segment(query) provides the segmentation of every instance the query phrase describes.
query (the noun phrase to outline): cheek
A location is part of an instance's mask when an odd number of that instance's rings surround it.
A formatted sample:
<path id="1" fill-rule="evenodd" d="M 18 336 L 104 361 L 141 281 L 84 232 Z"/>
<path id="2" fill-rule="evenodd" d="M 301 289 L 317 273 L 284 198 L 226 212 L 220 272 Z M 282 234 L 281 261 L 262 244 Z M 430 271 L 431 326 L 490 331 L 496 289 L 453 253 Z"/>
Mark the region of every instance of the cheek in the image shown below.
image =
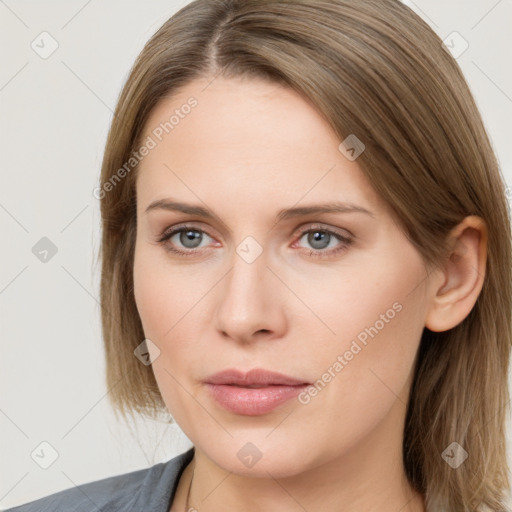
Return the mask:
<path id="1" fill-rule="evenodd" d="M 166 407 L 173 417 L 181 424 L 187 424 L 187 416 L 190 405 L 190 396 L 185 393 L 180 385 L 185 380 L 179 371 L 183 367 L 178 363 L 186 357 L 191 344 L 187 342 L 187 311 L 193 312 L 188 302 L 194 298 L 185 292 L 191 288 L 189 276 L 185 279 L 176 267 L 172 267 L 154 250 L 136 247 L 134 265 L 134 295 L 145 336 L 158 346 L 159 353 L 152 363 L 152 369 Z"/>
<path id="2" fill-rule="evenodd" d="M 140 250 L 136 250 L 134 265 L 134 297 L 144 330 L 146 337 L 151 338 L 160 338 L 165 325 L 171 319 L 164 314 L 165 310 L 168 306 L 167 302 L 173 300 L 170 293 L 163 294 L 165 287 L 159 268 L 151 264 L 151 260 L 145 257 L 144 252 Z"/>
<path id="3" fill-rule="evenodd" d="M 162 344 L 174 334 L 174 327 L 186 320 L 186 314 L 193 307 L 193 303 L 198 301 L 197 287 L 190 275 L 185 276 L 179 265 L 172 266 L 166 258 L 164 251 L 153 248 L 136 247 L 134 265 L 134 294 L 137 307 L 146 336 L 150 338 L 152 336 Z"/>
<path id="4" fill-rule="evenodd" d="M 339 286 L 337 291 L 329 289 L 330 297 L 337 297 L 337 304 L 316 302 L 317 311 L 324 311 L 323 320 L 336 332 L 335 337 L 321 326 L 316 328 L 328 333 L 315 338 L 316 343 L 303 347 L 304 352 L 300 356 L 308 365 L 314 378 L 313 393 L 302 397 L 303 401 L 295 416 L 298 426 L 312 422 L 314 431 L 323 432 L 323 439 L 328 439 L 336 445 L 335 449 L 342 453 L 366 438 L 381 425 L 391 425 L 385 418 L 393 418 L 397 422 L 401 421 L 400 415 L 406 407 L 415 357 L 423 328 L 421 321 L 422 303 L 414 293 L 407 296 L 411 289 L 404 280 L 391 280 L 374 288 L 369 275 L 364 280 L 362 276 L 352 286 L 345 282 L 346 288 Z M 332 445 L 324 453 L 325 457 L 332 456 Z M 297 426 L 297 437 L 303 435 Z"/>
<path id="5" fill-rule="evenodd" d="M 406 268 L 397 266 L 383 273 L 381 269 L 366 267 L 365 272 L 353 272 L 349 279 L 340 279 L 323 287 L 321 297 L 314 302 L 315 311 L 335 334 L 323 329 L 327 334 L 320 337 L 313 355 L 316 371 L 315 396 L 311 398 L 311 405 L 328 406 L 333 425 L 342 425 L 351 417 L 358 425 L 362 432 L 373 427 L 386 415 L 397 400 L 407 403 L 408 386 L 423 328 L 424 303 L 421 297 L 420 287 L 411 293 L 421 279 L 421 267 L 412 265 Z M 337 297 L 335 301 L 327 298 Z M 331 407 L 326 404 L 338 404 Z"/>

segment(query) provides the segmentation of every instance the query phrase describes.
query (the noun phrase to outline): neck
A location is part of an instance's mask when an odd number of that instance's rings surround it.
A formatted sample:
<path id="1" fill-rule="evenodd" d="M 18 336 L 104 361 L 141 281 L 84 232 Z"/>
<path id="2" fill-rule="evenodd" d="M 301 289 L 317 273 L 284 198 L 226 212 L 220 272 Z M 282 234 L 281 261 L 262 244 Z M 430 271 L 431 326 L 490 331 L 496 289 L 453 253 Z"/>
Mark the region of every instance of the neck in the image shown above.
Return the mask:
<path id="1" fill-rule="evenodd" d="M 265 512 L 272 510 L 295 512 L 299 510 L 321 510 L 325 512 L 378 512 L 426 512 L 424 498 L 414 491 L 407 480 L 403 467 L 400 437 L 391 442 L 383 443 L 380 435 L 366 437 L 358 446 L 336 457 L 325 453 L 325 461 L 299 472 L 293 472 L 293 465 L 282 470 L 272 465 L 264 466 L 262 457 L 258 478 L 250 474 L 241 474 L 223 469 L 196 446 L 194 458 L 187 468 L 188 473 L 185 496 L 191 483 L 188 507 L 183 506 L 180 510 L 196 510 L 202 512 L 223 512 L 227 510 L 244 510 L 250 512 Z"/>
<path id="2" fill-rule="evenodd" d="M 387 478 L 379 482 L 371 481 L 362 481 L 356 477 L 346 479 L 342 486 L 335 477 L 332 468 L 328 466 L 317 468 L 313 471 L 290 477 L 265 479 L 244 477 L 227 472 L 222 473 L 220 480 L 211 474 L 208 463 L 200 464 L 204 469 L 197 468 L 194 477 L 190 479 L 191 487 L 188 502 L 183 510 L 195 510 L 203 512 L 223 512 L 227 510 L 244 510 L 251 512 L 274 510 L 294 512 L 298 510 L 321 510 L 325 512 L 359 512 L 363 510 L 367 512 L 426 512 L 424 499 L 411 488 L 403 475 L 396 471 L 389 471 Z"/>

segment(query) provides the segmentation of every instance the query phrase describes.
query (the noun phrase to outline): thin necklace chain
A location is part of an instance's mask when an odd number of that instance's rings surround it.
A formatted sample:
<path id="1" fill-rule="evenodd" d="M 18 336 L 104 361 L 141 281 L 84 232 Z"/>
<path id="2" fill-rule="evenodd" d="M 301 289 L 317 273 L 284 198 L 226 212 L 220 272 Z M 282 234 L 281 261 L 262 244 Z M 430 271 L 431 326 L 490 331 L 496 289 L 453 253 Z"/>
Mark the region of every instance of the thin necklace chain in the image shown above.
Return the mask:
<path id="1" fill-rule="evenodd" d="M 191 478 L 188 490 L 186 501 L 186 505 L 185 512 L 188 512 L 189 510 L 189 502 L 191 490 L 191 487 L 193 479 L 195 472 L 195 462 L 194 464 L 194 468 L 192 478 Z"/>

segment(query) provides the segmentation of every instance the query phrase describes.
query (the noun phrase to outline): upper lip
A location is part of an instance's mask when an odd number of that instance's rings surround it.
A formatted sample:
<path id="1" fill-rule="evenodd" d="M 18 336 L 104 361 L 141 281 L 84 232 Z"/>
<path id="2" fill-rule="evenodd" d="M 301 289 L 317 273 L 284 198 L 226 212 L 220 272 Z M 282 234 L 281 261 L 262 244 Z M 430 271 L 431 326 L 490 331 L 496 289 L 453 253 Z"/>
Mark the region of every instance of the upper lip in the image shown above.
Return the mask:
<path id="1" fill-rule="evenodd" d="M 213 384 L 219 384 L 243 386 L 248 386 L 257 385 L 261 386 L 268 385 L 297 385 L 310 384 L 303 380 L 294 378 L 283 374 L 259 368 L 255 368 L 245 373 L 236 369 L 227 369 L 212 375 L 205 380 L 206 383 Z"/>

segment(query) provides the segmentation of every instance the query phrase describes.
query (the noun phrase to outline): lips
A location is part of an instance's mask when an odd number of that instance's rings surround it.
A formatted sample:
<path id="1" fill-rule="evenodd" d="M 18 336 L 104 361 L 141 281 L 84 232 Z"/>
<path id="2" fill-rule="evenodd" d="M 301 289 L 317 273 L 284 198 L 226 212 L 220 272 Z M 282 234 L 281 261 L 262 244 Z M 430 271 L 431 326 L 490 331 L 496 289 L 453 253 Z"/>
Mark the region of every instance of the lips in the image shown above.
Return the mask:
<path id="1" fill-rule="evenodd" d="M 309 384 L 309 382 L 279 373 L 263 369 L 256 368 L 244 373 L 236 369 L 226 369 L 207 378 L 205 382 L 209 384 L 226 385 L 232 385 L 247 388 L 258 388 L 272 386 L 297 386 Z"/>
<path id="2" fill-rule="evenodd" d="M 224 409 L 232 413 L 249 416 L 263 415 L 270 412 L 294 398 L 310 384 L 302 380 L 278 373 L 262 369 L 254 369 L 246 373 L 233 369 L 228 369 L 211 376 L 205 380 L 205 386 L 211 397 Z"/>

